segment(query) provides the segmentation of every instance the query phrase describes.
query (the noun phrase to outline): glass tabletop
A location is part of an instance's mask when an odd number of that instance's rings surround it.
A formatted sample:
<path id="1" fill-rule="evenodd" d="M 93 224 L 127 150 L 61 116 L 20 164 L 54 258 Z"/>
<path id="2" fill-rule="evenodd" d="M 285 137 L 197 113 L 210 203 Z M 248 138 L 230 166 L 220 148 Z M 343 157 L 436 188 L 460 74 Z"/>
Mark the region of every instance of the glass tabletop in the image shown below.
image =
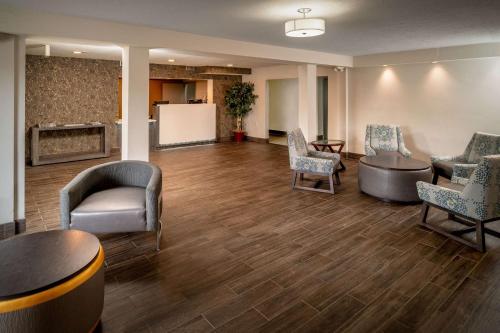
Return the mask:
<path id="1" fill-rule="evenodd" d="M 344 145 L 345 143 L 345 141 L 343 140 L 319 140 L 311 142 L 311 144 L 316 145 L 323 145 L 325 146 L 330 145 Z"/>

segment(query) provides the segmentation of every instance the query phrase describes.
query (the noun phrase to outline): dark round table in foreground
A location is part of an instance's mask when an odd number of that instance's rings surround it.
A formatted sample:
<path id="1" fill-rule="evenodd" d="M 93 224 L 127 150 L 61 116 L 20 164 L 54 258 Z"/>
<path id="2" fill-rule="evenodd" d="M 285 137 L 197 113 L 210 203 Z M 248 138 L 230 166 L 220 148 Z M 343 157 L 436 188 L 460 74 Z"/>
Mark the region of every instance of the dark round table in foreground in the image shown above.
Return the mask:
<path id="1" fill-rule="evenodd" d="M 56 230 L 52 231 L 21 235 L 0 241 L 0 332 L 91 332 L 99 322 L 103 308 L 104 290 L 104 253 L 98 239 L 90 233 L 74 230 Z"/>
<path id="2" fill-rule="evenodd" d="M 432 172 L 431 165 L 423 161 L 394 155 L 378 155 L 376 156 L 365 156 L 360 159 L 358 171 L 358 181 L 359 187 L 362 192 L 373 196 L 385 201 L 390 201 L 406 203 L 416 203 L 421 201 L 418 196 L 416 185 L 417 181 L 431 182 Z"/>

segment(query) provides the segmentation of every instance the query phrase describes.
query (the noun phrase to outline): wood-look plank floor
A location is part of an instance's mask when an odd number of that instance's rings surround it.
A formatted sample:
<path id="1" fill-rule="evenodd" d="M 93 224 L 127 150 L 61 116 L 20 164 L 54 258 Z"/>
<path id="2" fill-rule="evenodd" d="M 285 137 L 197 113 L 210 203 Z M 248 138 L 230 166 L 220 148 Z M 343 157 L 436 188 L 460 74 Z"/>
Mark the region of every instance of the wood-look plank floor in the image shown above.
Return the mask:
<path id="1" fill-rule="evenodd" d="M 105 305 L 100 330 L 106 332 L 293 332 L 410 332 L 491 332 L 500 331 L 500 244 L 498 240 L 487 236 L 488 253 L 481 254 L 416 225 L 420 207 L 384 203 L 357 192 L 357 160 L 346 160 L 347 171 L 342 173 L 342 185 L 336 187 L 336 195 L 290 190 L 287 148 L 282 146 L 251 143 L 235 144 L 229 143 L 151 153 L 151 161 L 162 167 L 164 178 L 164 227 L 161 253 L 154 252 L 154 234 L 101 235 L 106 255 Z M 81 170 L 107 160 L 96 160 L 27 168 L 27 232 L 59 228 L 59 190 Z M 430 222 L 445 223 L 446 215 L 431 209 Z"/>

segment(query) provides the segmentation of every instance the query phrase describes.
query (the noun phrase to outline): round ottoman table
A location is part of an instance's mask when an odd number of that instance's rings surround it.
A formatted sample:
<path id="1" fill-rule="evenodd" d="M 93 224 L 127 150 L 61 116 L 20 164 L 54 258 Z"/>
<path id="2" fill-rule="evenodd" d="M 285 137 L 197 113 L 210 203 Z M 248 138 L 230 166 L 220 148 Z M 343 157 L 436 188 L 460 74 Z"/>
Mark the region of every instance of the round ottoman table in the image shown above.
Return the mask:
<path id="1" fill-rule="evenodd" d="M 418 196 L 416 186 L 416 181 L 421 181 L 430 182 L 432 175 L 431 165 L 423 161 L 418 160 L 401 156 L 387 155 L 379 155 L 375 156 L 365 156 L 360 159 L 358 173 L 358 181 L 359 187 L 362 192 L 373 196 L 385 201 L 391 201 L 409 203 L 416 203 L 421 201 Z"/>
<path id="2" fill-rule="evenodd" d="M 85 232 L 74 230 L 56 230 L 52 231 L 21 235 L 0 241 L 0 332 L 92 332 L 99 322 L 103 308 L 104 292 L 104 253 L 97 237 Z"/>

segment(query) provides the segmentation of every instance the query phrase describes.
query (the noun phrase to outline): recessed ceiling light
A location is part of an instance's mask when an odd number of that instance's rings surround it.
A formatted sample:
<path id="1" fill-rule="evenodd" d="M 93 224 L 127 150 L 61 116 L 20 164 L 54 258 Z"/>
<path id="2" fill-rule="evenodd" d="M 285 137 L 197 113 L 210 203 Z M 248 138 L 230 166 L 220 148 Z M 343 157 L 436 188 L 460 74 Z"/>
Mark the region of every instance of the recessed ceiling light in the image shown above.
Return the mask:
<path id="1" fill-rule="evenodd" d="M 300 19 L 295 19 L 285 22 L 285 32 L 286 36 L 291 37 L 310 37 L 317 36 L 321 35 L 325 33 L 325 20 L 320 18 L 306 18 L 306 14 L 311 13 L 311 8 L 301 8 L 297 11 L 304 16 Z"/>
<path id="2" fill-rule="evenodd" d="M 386 64 L 384 64 L 383 67 L 388 67 L 388 65 Z"/>
<path id="3" fill-rule="evenodd" d="M 432 64 L 436 64 L 440 62 L 438 61 L 432 61 Z"/>
<path id="4" fill-rule="evenodd" d="M 233 64 L 227 64 L 227 67 L 233 67 Z"/>
<path id="5" fill-rule="evenodd" d="M 168 59 L 168 62 L 172 63 L 175 62 L 175 59 Z"/>
<path id="6" fill-rule="evenodd" d="M 76 50 L 75 51 L 74 49 L 73 54 L 81 54 L 86 53 L 84 51 Z"/>

